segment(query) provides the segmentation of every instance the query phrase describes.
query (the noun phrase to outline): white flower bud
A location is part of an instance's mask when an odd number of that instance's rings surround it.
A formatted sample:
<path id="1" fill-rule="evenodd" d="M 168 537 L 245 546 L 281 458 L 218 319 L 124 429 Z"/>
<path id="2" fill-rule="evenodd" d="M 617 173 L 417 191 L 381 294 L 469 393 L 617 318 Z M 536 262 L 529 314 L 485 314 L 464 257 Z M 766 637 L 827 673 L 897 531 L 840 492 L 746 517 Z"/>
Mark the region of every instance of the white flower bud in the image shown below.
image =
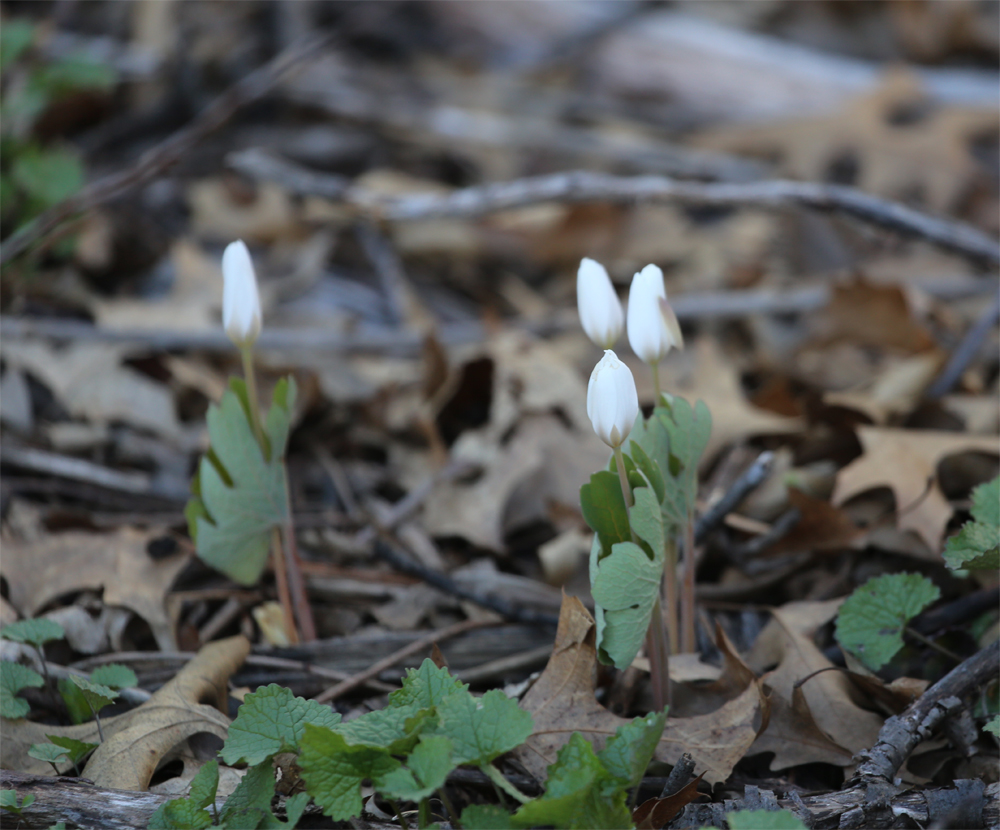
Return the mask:
<path id="1" fill-rule="evenodd" d="M 595 367 L 589 381 L 587 399 L 587 412 L 596 434 L 613 449 L 619 447 L 630 433 L 639 411 L 636 387 L 632 374 L 628 367 L 620 361 L 612 350 L 605 350 L 604 356 Z"/>
<path id="2" fill-rule="evenodd" d="M 683 343 L 675 315 L 667 302 L 662 271 L 658 266 L 650 264 L 634 275 L 629 294 L 627 313 L 627 335 L 632 349 L 646 364 L 657 365 L 672 347 L 682 348 Z"/>
<path id="3" fill-rule="evenodd" d="M 622 306 L 604 266 L 592 259 L 584 258 L 580 264 L 577 277 L 577 291 L 578 309 L 582 327 L 592 342 L 604 349 L 609 349 L 620 336 L 624 322 Z"/>
<path id="4" fill-rule="evenodd" d="M 234 344 L 241 347 L 250 345 L 255 341 L 261 330 L 262 320 L 261 308 L 254 268 L 250 254 L 243 241 L 239 240 L 229 244 L 223 253 L 222 268 L 224 281 L 223 292 L 223 320 L 225 331 Z"/>

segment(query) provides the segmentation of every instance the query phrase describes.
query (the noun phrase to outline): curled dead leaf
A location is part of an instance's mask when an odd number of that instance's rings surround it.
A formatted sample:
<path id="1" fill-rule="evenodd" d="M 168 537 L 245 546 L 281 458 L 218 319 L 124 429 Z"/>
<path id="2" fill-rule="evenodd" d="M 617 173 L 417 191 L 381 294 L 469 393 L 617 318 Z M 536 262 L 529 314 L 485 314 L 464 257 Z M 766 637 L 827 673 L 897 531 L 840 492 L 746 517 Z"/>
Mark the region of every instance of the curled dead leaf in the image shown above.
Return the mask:
<path id="1" fill-rule="evenodd" d="M 521 701 L 521 706 L 533 714 L 534 732 L 523 745 L 514 751 L 514 755 L 534 777 L 544 781 L 547 767 L 556 760 L 556 753 L 578 731 L 599 749 L 618 727 L 629 722 L 602 707 L 595 697 L 596 665 L 596 628 L 592 616 L 577 598 L 564 596 L 553 653 L 544 672 Z M 713 784 L 724 780 L 750 747 L 766 723 L 767 699 L 755 678 L 739 695 L 711 713 L 687 718 L 669 718 L 655 755 L 662 763 L 675 764 L 685 752 L 690 753 L 708 781 Z"/>
<path id="2" fill-rule="evenodd" d="M 119 716 L 101 719 L 105 740 L 93 754 L 82 773 L 98 786 L 129 790 L 146 790 L 153 773 L 164 758 L 182 742 L 198 733 L 209 733 L 225 740 L 231 719 L 219 709 L 226 707 L 228 678 L 243 662 L 250 650 L 250 643 L 245 637 L 237 636 L 208 644 L 170 681 L 139 707 Z M 99 739 L 96 723 L 90 722 L 74 726 L 62 727 L 21 720 L 2 719 L 2 767 L 42 775 L 52 773 L 46 762 L 31 758 L 27 753 L 32 743 L 46 743 L 49 734 L 97 743 Z"/>

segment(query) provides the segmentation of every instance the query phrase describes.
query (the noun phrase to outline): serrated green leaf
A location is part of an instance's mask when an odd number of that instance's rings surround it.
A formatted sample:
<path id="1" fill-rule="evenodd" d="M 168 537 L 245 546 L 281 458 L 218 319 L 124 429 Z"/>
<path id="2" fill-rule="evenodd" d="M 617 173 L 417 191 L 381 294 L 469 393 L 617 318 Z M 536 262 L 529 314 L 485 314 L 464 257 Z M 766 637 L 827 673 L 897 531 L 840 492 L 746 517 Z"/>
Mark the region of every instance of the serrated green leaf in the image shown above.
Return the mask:
<path id="1" fill-rule="evenodd" d="M 212 817 L 208 812 L 188 799 L 172 799 L 161 805 L 151 816 L 148 826 L 149 830 L 204 830 L 212 825 Z"/>
<path id="2" fill-rule="evenodd" d="M 975 522 L 966 522 L 958 533 L 947 540 L 942 556 L 950 569 L 995 569 L 1000 567 L 1000 533 L 997 528 Z"/>
<path id="3" fill-rule="evenodd" d="M 255 439 L 245 406 L 241 401 L 242 383 L 232 383 L 218 406 L 210 407 L 207 418 L 211 449 L 201 461 L 192 499 L 200 502 L 200 507 L 188 508 L 185 513 L 194 523 L 191 528 L 198 555 L 207 563 L 242 585 L 253 585 L 258 581 L 267 561 L 272 530 L 285 524 L 287 517 L 286 479 L 283 462 L 296 390 L 294 380 L 290 378 L 278 384 L 265 423 L 267 456 Z"/>
<path id="4" fill-rule="evenodd" d="M 967 522 L 957 534 L 947 540 L 943 554 L 946 564 L 953 569 L 1000 569 L 1000 475 L 991 481 L 978 486 L 973 490 L 971 511 L 974 521 Z"/>
<path id="5" fill-rule="evenodd" d="M 226 802 L 220 818 L 223 825 L 235 828 L 257 828 L 266 823 L 268 816 L 272 816 L 271 805 L 275 790 L 275 774 L 270 760 L 265 760 L 250 767 Z"/>
<path id="6" fill-rule="evenodd" d="M 639 784 L 663 734 L 667 715 L 667 710 L 661 712 L 653 712 L 644 717 L 637 717 L 629 723 L 621 725 L 597 756 L 607 771 L 625 787 L 635 787 Z"/>
<path id="7" fill-rule="evenodd" d="M 92 682 L 106 686 L 112 689 L 132 688 L 138 685 L 137 676 L 131 668 L 120 664 L 108 664 L 92 670 L 90 678 Z"/>
<path id="8" fill-rule="evenodd" d="M 402 682 L 402 687 L 389 695 L 389 706 L 409 706 L 416 703 L 421 709 L 435 706 L 447 696 L 453 693 L 468 690 L 468 685 L 456 678 L 445 668 L 439 668 L 429 659 L 425 659 L 417 669 L 410 668 Z"/>
<path id="9" fill-rule="evenodd" d="M 379 782 L 379 790 L 388 797 L 418 802 L 427 797 L 444 785 L 448 775 L 455 767 L 451 760 L 453 745 L 449 738 L 438 735 L 426 735 L 421 737 L 419 742 L 406 760 L 406 765 L 395 770 L 382 777 Z"/>
<path id="10" fill-rule="evenodd" d="M 55 765 L 61 760 L 68 761 L 68 754 L 67 750 L 52 743 L 39 743 L 32 744 L 28 751 L 29 756 L 48 763 Z"/>
<path id="11" fill-rule="evenodd" d="M 518 827 L 548 826 L 570 830 L 585 830 L 589 828 L 629 828 L 633 826 L 627 805 L 625 791 L 609 773 L 595 754 L 591 744 L 578 733 L 573 733 L 569 741 L 559 750 L 556 762 L 549 766 L 545 794 L 523 805 L 513 816 L 513 824 Z"/>
<path id="12" fill-rule="evenodd" d="M 84 174 L 81 162 L 74 153 L 56 148 L 40 148 L 31 146 L 27 148 L 13 160 L 11 171 L 14 181 L 27 192 L 37 199 L 45 206 L 53 205 L 74 193 L 81 188 L 84 182 Z"/>
<path id="13" fill-rule="evenodd" d="M 909 620 L 940 597 L 940 591 L 930 580 L 919 574 L 900 573 L 874 577 L 854 591 L 841 605 L 836 624 L 836 637 L 841 646 L 855 655 L 870 669 L 877 670 L 891 660 L 903 645 L 902 630 Z"/>
<path id="14" fill-rule="evenodd" d="M 190 785 L 188 798 L 198 806 L 204 808 L 215 802 L 219 779 L 218 771 L 219 765 L 217 760 L 210 760 L 203 765 L 192 779 Z"/>
<path id="15" fill-rule="evenodd" d="M 0 71 L 5 70 L 18 59 L 31 44 L 34 38 L 36 26 L 28 20 L 22 19 L 10 19 L 5 21 L 0 29 Z"/>
<path id="16" fill-rule="evenodd" d="M 116 691 L 106 686 L 76 675 L 71 675 L 69 679 L 82 693 L 84 698 L 90 707 L 94 714 L 99 714 L 101 709 L 115 701 L 119 695 Z"/>
<path id="17" fill-rule="evenodd" d="M 56 746 L 63 748 L 72 764 L 77 764 L 89 753 L 98 747 L 99 744 L 86 742 L 67 737 L 46 734 L 46 737 Z"/>
<path id="18" fill-rule="evenodd" d="M 512 817 L 505 809 L 496 805 L 468 805 L 461 814 L 461 825 L 466 830 L 512 830 L 517 826 L 513 824 Z"/>
<path id="19" fill-rule="evenodd" d="M 742 810 L 726 814 L 726 819 L 731 830 L 806 830 L 806 825 L 792 813 L 786 810 L 769 811 L 761 810 Z"/>
<path id="20" fill-rule="evenodd" d="M 984 731 L 989 732 L 996 736 L 1000 736 L 1000 715 L 995 715 L 992 719 L 983 726 Z"/>
<path id="21" fill-rule="evenodd" d="M 24 620 L 9 624 L 0 630 L 0 638 L 16 642 L 23 643 L 38 647 L 48 642 L 61 639 L 65 636 L 64 628 L 54 621 L 44 618 Z"/>
<path id="22" fill-rule="evenodd" d="M 391 754 L 398 755 L 409 753 L 416 744 L 422 730 L 436 719 L 434 708 L 424 709 L 418 701 L 403 705 L 391 705 L 379 710 L 375 710 L 336 727 L 336 731 L 352 746 L 366 746 L 385 749 Z"/>
<path id="23" fill-rule="evenodd" d="M 0 666 L 0 713 L 3 717 L 12 719 L 21 718 L 28 714 L 30 710 L 30 706 L 26 700 L 16 696 L 20 690 L 29 687 L 41 687 L 45 684 L 43 677 L 30 668 L 11 661 L 1 661 Z"/>
<path id="24" fill-rule="evenodd" d="M 976 522 L 994 527 L 1000 526 L 1000 475 L 992 480 L 982 484 L 973 489 L 972 496 L 971 514 Z"/>
<path id="25" fill-rule="evenodd" d="M 639 546 L 631 542 L 623 542 L 613 546 L 611 555 L 605 558 L 591 568 L 591 581 L 594 600 L 600 611 L 602 619 L 598 627 L 598 644 L 600 657 L 621 669 L 627 668 L 638 652 L 646 633 L 656 599 L 659 595 L 662 572 L 662 551 L 657 561 L 651 561 Z"/>
<path id="26" fill-rule="evenodd" d="M 362 810 L 361 785 L 364 780 L 379 781 L 401 765 L 399 761 L 389 755 L 386 750 L 369 747 L 355 747 L 348 744 L 344 737 L 327 728 L 307 724 L 300 745 L 299 763 L 307 790 L 326 815 L 336 820 L 344 820 L 358 816 Z"/>
<path id="27" fill-rule="evenodd" d="M 597 535 L 601 542 L 603 555 L 610 553 L 613 545 L 631 539 L 628 514 L 618 475 L 605 470 L 592 475 L 589 483 L 582 486 L 580 495 L 582 513 L 587 524 Z"/>
<path id="28" fill-rule="evenodd" d="M 220 754 L 226 764 L 233 765 L 242 761 L 252 765 L 258 764 L 283 751 L 297 750 L 306 722 L 320 726 L 333 727 L 340 722 L 341 716 L 328 706 L 294 696 L 289 689 L 271 683 L 246 696 L 229 731 L 229 736 Z"/>
<path id="29" fill-rule="evenodd" d="M 500 755 L 513 749 L 525 741 L 532 734 L 533 722 L 530 713 L 520 708 L 516 701 L 508 697 L 499 689 L 487 691 L 481 698 L 475 698 L 466 692 L 452 694 L 443 699 L 437 707 L 440 722 L 436 731 L 452 740 L 454 746 L 452 760 L 456 764 L 468 764 L 485 765 Z"/>
<path id="30" fill-rule="evenodd" d="M 92 719 L 92 712 L 81 689 L 68 678 L 60 678 L 57 683 L 58 690 L 67 708 L 71 721 L 75 724 L 83 723 Z"/>

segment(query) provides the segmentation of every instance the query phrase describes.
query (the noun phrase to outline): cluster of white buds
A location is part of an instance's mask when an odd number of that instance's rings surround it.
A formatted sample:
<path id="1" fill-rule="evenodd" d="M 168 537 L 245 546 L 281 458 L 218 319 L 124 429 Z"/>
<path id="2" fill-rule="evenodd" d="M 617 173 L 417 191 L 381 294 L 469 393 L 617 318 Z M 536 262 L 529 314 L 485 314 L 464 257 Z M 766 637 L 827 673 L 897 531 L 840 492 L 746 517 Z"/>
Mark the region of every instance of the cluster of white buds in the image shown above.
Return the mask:
<path id="1" fill-rule="evenodd" d="M 223 288 L 223 325 L 228 336 L 239 348 L 246 348 L 252 345 L 260 333 L 262 325 L 261 307 L 254 268 L 250 253 L 243 241 L 239 240 L 228 245 L 223 254 L 222 267 L 224 281 Z"/>
<path id="2" fill-rule="evenodd" d="M 593 342 L 606 352 L 592 373 L 588 388 L 587 409 L 596 434 L 612 448 L 618 448 L 628 435 L 638 412 L 636 388 L 631 372 L 610 349 L 621 334 L 624 316 L 629 342 L 635 354 L 652 368 L 658 394 L 657 365 L 672 348 L 683 348 L 683 338 L 675 313 L 667 301 L 662 269 L 652 263 L 634 275 L 628 298 L 627 315 L 623 315 L 621 304 L 605 268 L 592 259 L 584 258 L 580 264 L 577 277 L 578 310 L 584 331 Z"/>

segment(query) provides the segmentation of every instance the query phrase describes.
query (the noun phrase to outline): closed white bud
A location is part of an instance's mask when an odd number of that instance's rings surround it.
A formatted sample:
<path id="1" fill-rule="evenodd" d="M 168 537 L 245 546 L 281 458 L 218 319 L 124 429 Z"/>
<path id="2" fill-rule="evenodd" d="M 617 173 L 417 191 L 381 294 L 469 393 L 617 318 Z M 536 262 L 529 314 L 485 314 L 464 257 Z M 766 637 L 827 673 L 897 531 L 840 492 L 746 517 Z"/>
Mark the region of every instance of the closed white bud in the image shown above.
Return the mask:
<path id="1" fill-rule="evenodd" d="M 628 367 L 620 361 L 612 350 L 605 350 L 604 356 L 595 367 L 589 381 L 587 399 L 587 411 L 595 432 L 612 449 L 620 446 L 630 433 L 639 411 L 636 387 L 632 374 Z"/>
<path id="2" fill-rule="evenodd" d="M 624 322 L 622 306 L 604 266 L 590 258 L 583 258 L 580 264 L 577 277 L 577 298 L 579 315 L 583 329 L 592 342 L 604 349 L 610 349 L 620 336 Z"/>
<path id="3" fill-rule="evenodd" d="M 662 270 L 651 263 L 634 275 L 629 294 L 627 313 L 627 333 L 629 342 L 636 355 L 647 364 L 657 365 L 672 347 L 682 348 L 683 344 L 679 326 L 672 309 L 667 302 Z"/>
<path id="4" fill-rule="evenodd" d="M 241 239 L 228 245 L 223 254 L 222 267 L 224 281 L 223 292 L 223 321 L 225 330 L 230 339 L 239 347 L 249 346 L 255 341 L 261 331 L 262 321 L 261 307 L 254 268 L 249 251 Z"/>

